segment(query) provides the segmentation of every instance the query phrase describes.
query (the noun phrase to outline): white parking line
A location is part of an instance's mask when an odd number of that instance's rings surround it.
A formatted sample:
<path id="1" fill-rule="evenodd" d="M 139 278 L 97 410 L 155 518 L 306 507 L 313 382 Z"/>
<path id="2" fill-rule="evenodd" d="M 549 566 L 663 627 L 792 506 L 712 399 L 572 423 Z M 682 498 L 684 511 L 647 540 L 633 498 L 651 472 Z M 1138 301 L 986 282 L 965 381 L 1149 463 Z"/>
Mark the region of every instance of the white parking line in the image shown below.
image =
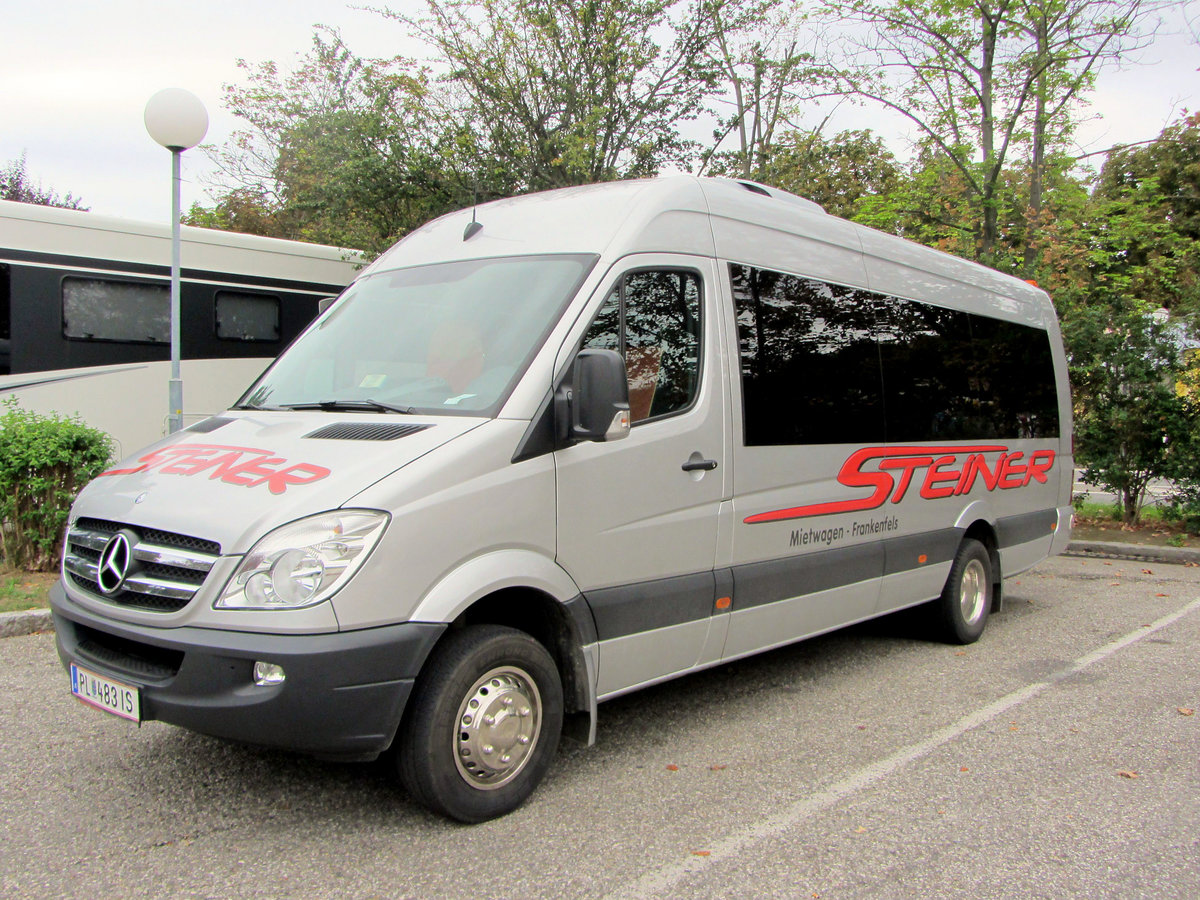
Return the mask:
<path id="1" fill-rule="evenodd" d="M 864 767 L 824 789 L 792 804 L 769 817 L 733 832 L 715 844 L 709 844 L 710 854 L 704 857 L 689 856 L 649 872 L 606 896 L 606 900 L 630 900 L 662 896 L 676 896 L 673 887 L 689 875 L 701 872 L 711 865 L 731 858 L 760 842 L 775 837 L 808 818 L 867 788 L 898 770 L 1042 693 L 1047 689 L 1161 630 L 1200 609 L 1200 597 L 1174 612 L 1078 658 L 1046 678 L 1012 692 L 934 732 L 924 740 L 904 747 L 887 757 Z"/>

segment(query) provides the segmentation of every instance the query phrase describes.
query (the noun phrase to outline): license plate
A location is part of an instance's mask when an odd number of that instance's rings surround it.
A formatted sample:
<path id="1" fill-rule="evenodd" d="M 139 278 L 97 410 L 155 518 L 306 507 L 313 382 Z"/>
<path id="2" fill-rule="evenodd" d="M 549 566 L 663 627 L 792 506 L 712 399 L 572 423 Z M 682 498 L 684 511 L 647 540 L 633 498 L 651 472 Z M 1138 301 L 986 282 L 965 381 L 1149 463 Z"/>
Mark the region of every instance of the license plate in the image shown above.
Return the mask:
<path id="1" fill-rule="evenodd" d="M 140 694 L 137 688 L 101 676 L 80 667 L 73 663 L 70 666 L 71 690 L 73 695 L 87 704 L 120 717 L 136 722 L 140 722 Z"/>

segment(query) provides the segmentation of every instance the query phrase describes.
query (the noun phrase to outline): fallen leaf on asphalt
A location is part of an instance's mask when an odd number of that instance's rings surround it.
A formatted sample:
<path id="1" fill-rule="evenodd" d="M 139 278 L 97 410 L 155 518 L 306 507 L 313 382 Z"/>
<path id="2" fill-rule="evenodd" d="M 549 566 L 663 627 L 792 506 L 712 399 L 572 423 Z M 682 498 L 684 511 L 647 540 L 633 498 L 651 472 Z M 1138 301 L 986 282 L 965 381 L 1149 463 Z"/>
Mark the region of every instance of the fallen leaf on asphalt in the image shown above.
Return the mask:
<path id="1" fill-rule="evenodd" d="M 1184 716 L 1193 716 L 1195 712 L 1194 708 L 1181 707 L 1177 708 L 1178 713 Z"/>
<path id="2" fill-rule="evenodd" d="M 1120 586 L 1121 584 L 1119 581 L 1117 582 L 1111 582 L 1109 586 Z"/>
<path id="3" fill-rule="evenodd" d="M 860 724 L 856 726 L 857 730 L 867 730 L 868 726 L 864 724 Z"/>
<path id="4" fill-rule="evenodd" d="M 968 767 L 964 766 L 960 767 L 960 772 L 961 772 L 965 773 L 970 771 Z"/>
<path id="5" fill-rule="evenodd" d="M 674 764 L 669 764 L 666 766 L 666 770 L 674 772 L 679 770 L 678 766 Z"/>
<path id="6" fill-rule="evenodd" d="M 1158 593 L 1154 596 L 1161 598 L 1165 598 L 1170 596 L 1164 593 Z"/>
<path id="7" fill-rule="evenodd" d="M 854 833 L 859 834 L 866 833 L 867 829 L 862 826 L 860 826 L 854 829 Z"/>
<path id="8" fill-rule="evenodd" d="M 700 857 L 707 857 L 711 855 L 711 851 L 703 850 L 695 850 L 691 851 L 692 855 Z"/>
<path id="9" fill-rule="evenodd" d="M 1135 779 L 1139 777 L 1139 772 L 1127 770 L 1123 770 L 1116 773 L 1121 777 L 1128 779 Z"/>
<path id="10" fill-rule="evenodd" d="M 1152 570 L 1148 569 L 1142 569 L 1142 573 L 1144 574 L 1151 575 L 1153 574 Z"/>
<path id="11" fill-rule="evenodd" d="M 964 651 L 960 650 L 961 651 L 957 651 L 953 654 L 956 656 L 966 656 L 968 652 Z"/>
<path id="12" fill-rule="evenodd" d="M 718 765 L 714 765 L 710 766 L 710 771 L 721 771 L 727 768 L 727 766 L 723 764 Z"/>

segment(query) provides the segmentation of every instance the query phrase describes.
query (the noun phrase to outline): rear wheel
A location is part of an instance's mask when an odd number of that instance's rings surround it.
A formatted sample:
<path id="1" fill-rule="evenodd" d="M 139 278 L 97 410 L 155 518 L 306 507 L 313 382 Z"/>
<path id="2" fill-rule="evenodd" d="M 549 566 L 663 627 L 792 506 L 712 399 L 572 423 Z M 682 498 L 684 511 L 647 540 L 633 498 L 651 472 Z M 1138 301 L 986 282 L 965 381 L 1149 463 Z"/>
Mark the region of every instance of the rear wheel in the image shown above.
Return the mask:
<path id="1" fill-rule="evenodd" d="M 480 625 L 450 633 L 434 651 L 418 679 L 398 742 L 396 757 L 397 774 L 410 794 L 428 808 L 463 822 L 479 822 L 510 812 L 526 799 L 543 777 L 557 748 L 563 720 L 562 686 L 555 663 L 543 646 L 524 632 L 500 626 Z"/>
<path id="2" fill-rule="evenodd" d="M 943 638 L 952 643 L 967 644 L 977 641 L 985 629 L 992 604 L 993 582 L 991 559 L 986 547 L 977 540 L 966 538 L 961 544 L 939 600 L 935 601 L 936 620 Z"/>

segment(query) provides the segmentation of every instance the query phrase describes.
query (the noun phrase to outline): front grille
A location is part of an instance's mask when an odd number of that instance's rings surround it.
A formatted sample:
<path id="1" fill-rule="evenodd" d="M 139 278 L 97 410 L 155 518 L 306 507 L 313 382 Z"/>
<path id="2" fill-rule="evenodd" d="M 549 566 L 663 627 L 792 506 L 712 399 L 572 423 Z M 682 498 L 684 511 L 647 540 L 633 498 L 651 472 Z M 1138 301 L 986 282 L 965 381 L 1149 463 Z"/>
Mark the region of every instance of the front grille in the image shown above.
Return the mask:
<path id="1" fill-rule="evenodd" d="M 81 658 L 134 677 L 139 680 L 166 680 L 175 676 L 181 667 L 184 656 L 183 652 L 146 644 L 91 629 L 77 624 L 75 628 L 78 641 L 76 651 Z"/>
<path id="2" fill-rule="evenodd" d="M 190 602 L 220 555 L 220 543 L 201 538 L 92 518 L 80 518 L 69 530 L 63 564 L 64 574 L 77 587 L 108 603 L 155 612 L 172 612 L 180 610 Z M 132 562 L 120 590 L 107 596 L 101 591 L 98 582 L 100 557 L 109 540 L 121 530 L 131 536 Z"/>

